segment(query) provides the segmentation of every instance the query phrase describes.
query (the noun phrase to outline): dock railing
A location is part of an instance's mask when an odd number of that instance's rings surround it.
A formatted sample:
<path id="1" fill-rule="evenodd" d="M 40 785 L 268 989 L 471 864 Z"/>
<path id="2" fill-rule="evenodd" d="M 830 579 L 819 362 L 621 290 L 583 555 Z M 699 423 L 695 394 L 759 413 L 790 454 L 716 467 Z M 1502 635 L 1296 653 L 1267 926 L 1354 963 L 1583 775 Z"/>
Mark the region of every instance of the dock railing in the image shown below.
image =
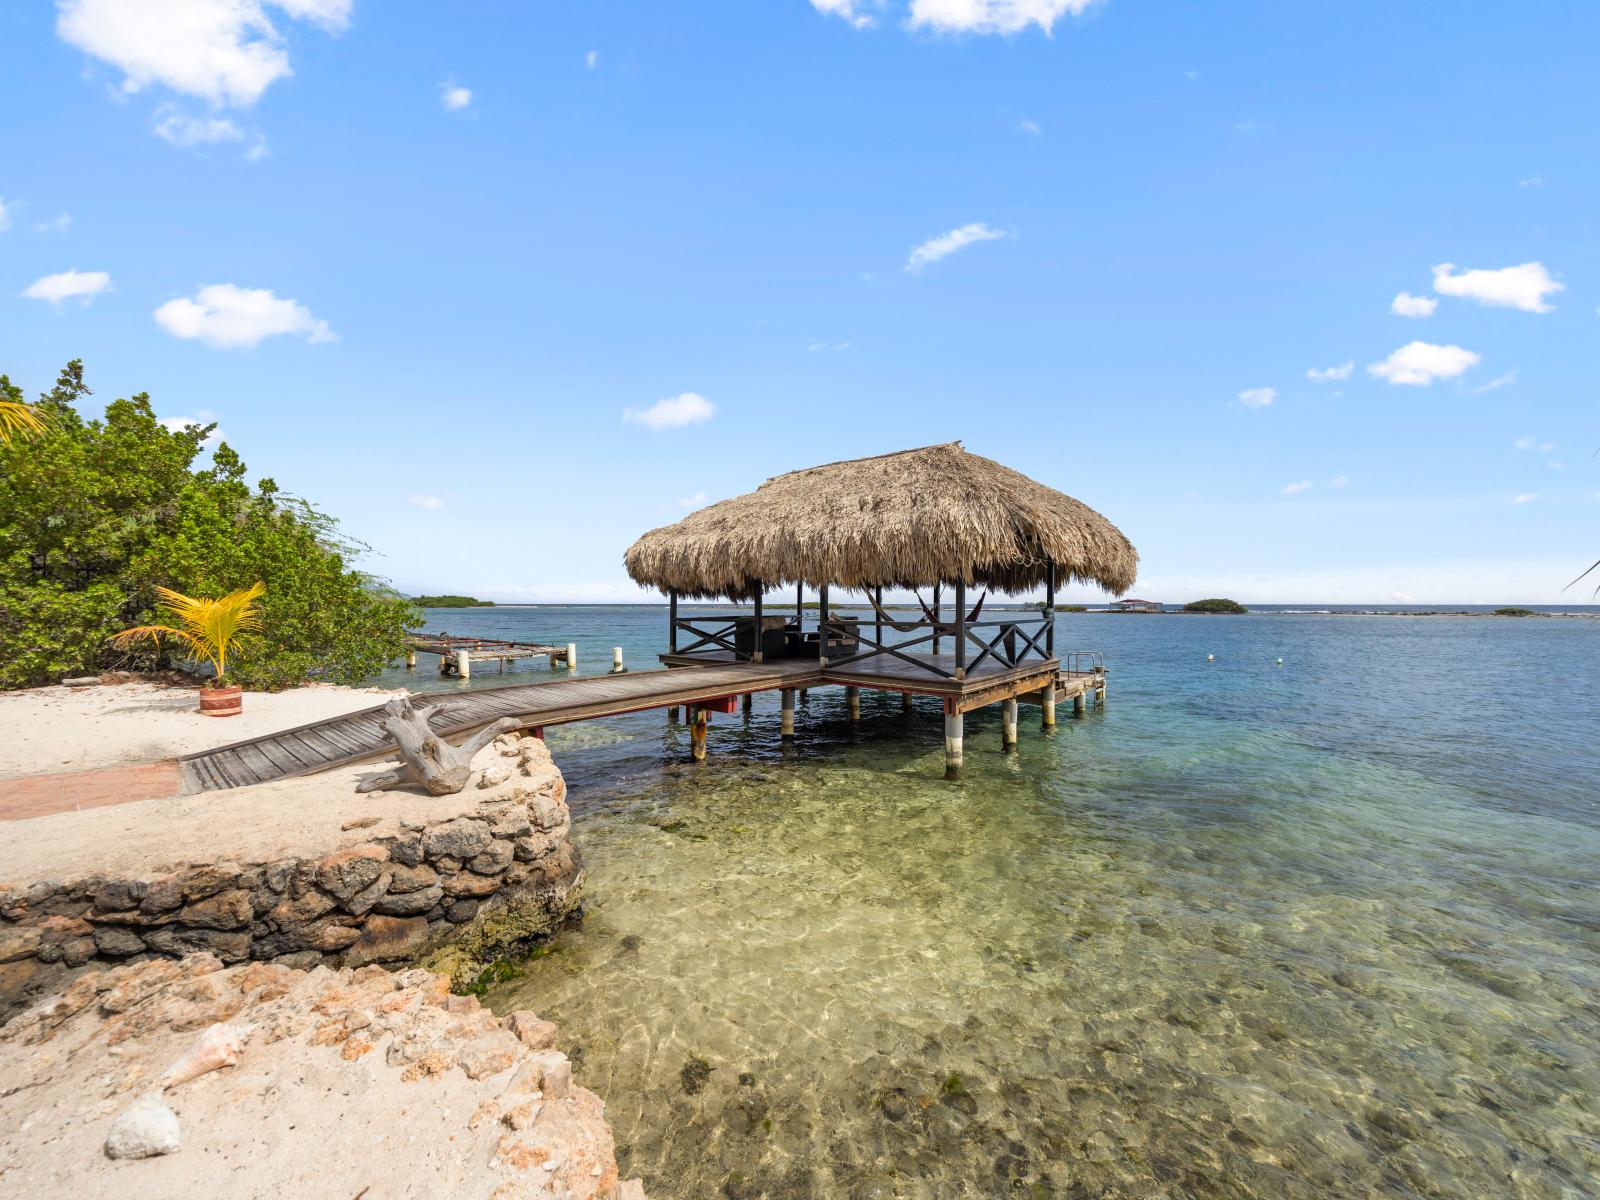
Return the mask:
<path id="1" fill-rule="evenodd" d="M 785 657 L 813 657 L 820 647 L 830 666 L 845 666 L 884 655 L 943 679 L 963 678 L 991 659 L 1010 669 L 1030 659 L 1053 659 L 1054 612 L 1043 612 L 964 622 L 965 641 L 950 654 L 938 655 L 936 646 L 941 639 L 956 640 L 956 621 L 919 619 L 884 621 L 873 615 L 857 617 L 793 615 L 784 617 Z M 736 661 L 751 661 L 764 640 L 752 612 L 673 617 L 674 654 L 718 656 L 719 650 L 731 654 Z M 740 638 L 742 622 L 749 622 L 749 636 Z M 934 653 L 916 653 L 923 646 Z"/>

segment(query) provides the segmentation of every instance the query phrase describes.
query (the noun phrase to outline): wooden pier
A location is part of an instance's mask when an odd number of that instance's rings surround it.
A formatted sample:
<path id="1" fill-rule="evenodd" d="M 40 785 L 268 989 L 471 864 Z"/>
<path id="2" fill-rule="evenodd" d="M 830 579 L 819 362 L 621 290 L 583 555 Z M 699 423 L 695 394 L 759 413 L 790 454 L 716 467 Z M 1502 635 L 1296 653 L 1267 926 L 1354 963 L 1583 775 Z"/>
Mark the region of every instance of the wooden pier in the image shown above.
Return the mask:
<path id="1" fill-rule="evenodd" d="M 438 655 L 440 674 L 455 674 L 462 678 L 470 678 L 474 661 L 497 662 L 502 674 L 508 661 L 539 657 L 546 657 L 552 670 L 559 666 L 576 667 L 576 644 L 551 645 L 442 634 L 415 634 L 407 638 L 407 668 L 416 669 L 418 652 Z"/>
<path id="2" fill-rule="evenodd" d="M 908 707 L 914 694 L 938 697 L 944 708 L 948 751 L 952 720 L 959 731 L 962 713 L 998 701 L 1008 705 L 1001 748 L 1016 746 L 1016 702 L 1024 697 L 1042 705 L 1044 726 L 1054 725 L 1056 703 L 1070 700 L 1079 716 L 1091 701 L 1105 702 L 1105 671 L 1062 671 L 1057 663 L 1029 662 L 1025 667 L 982 670 L 958 684 L 928 675 L 890 675 L 881 664 L 829 667 L 812 660 L 787 659 L 764 663 L 695 664 L 659 671 L 569 678 L 542 683 L 478 689 L 458 694 L 417 696 L 413 703 L 439 735 L 456 742 L 502 717 L 513 717 L 522 729 L 541 733 L 545 727 L 661 708 L 688 710 L 694 758 L 706 756 L 708 716 L 713 712 L 732 713 L 740 698 L 774 690 L 782 693 L 782 736 L 794 737 L 796 694 L 826 686 L 843 686 L 854 701 L 862 688 L 902 693 Z M 382 705 L 180 758 L 185 793 L 227 789 L 385 759 L 395 752 L 381 728 Z M 849 705 L 853 719 L 859 719 L 859 701 Z"/>

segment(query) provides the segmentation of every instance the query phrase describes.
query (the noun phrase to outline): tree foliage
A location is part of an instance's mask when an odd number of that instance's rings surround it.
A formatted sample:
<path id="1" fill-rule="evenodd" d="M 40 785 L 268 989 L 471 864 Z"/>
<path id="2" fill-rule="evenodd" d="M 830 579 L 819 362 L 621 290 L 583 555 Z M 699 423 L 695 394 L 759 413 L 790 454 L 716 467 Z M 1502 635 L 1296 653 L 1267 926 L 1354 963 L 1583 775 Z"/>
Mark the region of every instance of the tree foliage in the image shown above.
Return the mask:
<path id="1" fill-rule="evenodd" d="M 170 431 L 157 420 L 146 394 L 115 400 L 99 419 L 85 419 L 75 405 L 90 394 L 79 362 L 74 360 L 36 406 L 47 427 L 34 439 L 0 446 L 0 687 L 21 687 L 110 668 L 151 668 L 168 665 L 160 648 L 118 650 L 109 639 L 128 626 L 152 623 L 161 587 L 193 596 L 220 596 L 262 581 L 261 632 L 229 662 L 233 682 L 274 689 L 314 678 L 354 684 L 403 651 L 405 632 L 421 623 L 421 614 L 380 582 L 348 565 L 361 546 L 340 539 L 334 520 L 264 478 L 253 489 L 245 478 L 245 465 L 227 443 L 217 444 L 208 466 L 196 463 L 213 425 Z M 0 402 L 21 403 L 21 391 L 0 374 Z"/>
<path id="2" fill-rule="evenodd" d="M 1190 602 L 1184 605 L 1183 611 L 1187 613 L 1232 614 L 1241 614 L 1249 611 L 1246 607 L 1231 599 L 1223 598 L 1210 598 Z"/>

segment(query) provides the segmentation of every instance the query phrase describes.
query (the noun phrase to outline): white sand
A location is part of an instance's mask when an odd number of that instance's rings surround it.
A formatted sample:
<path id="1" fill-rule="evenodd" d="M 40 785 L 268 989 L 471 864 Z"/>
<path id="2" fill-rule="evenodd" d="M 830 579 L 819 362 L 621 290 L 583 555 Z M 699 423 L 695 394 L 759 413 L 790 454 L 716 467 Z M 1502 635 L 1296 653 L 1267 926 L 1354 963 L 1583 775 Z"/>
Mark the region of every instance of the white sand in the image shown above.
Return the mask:
<path id="1" fill-rule="evenodd" d="M 471 785 L 458 794 L 434 798 L 415 786 L 362 794 L 355 791 L 357 783 L 388 770 L 384 764 L 358 764 L 318 774 L 240 788 L 63 812 L 0 824 L 0 884 L 23 884 L 36 879 L 74 880 L 95 873 L 120 877 L 147 877 L 186 863 L 229 861 L 246 864 L 320 855 L 403 833 L 403 828 L 442 822 L 461 816 L 494 816 L 510 787 L 536 790 L 565 787 L 542 742 L 528 749 L 534 761 L 507 785 L 488 789 Z M 479 771 L 500 761 L 499 750 L 491 743 L 473 761 Z"/>
<path id="2" fill-rule="evenodd" d="M 52 686 L 0 694 L 0 777 L 60 772 L 155 762 L 379 705 L 392 691 L 313 685 L 276 693 L 245 692 L 241 717 L 215 718 L 199 714 L 197 691 L 140 682 L 79 688 Z"/>

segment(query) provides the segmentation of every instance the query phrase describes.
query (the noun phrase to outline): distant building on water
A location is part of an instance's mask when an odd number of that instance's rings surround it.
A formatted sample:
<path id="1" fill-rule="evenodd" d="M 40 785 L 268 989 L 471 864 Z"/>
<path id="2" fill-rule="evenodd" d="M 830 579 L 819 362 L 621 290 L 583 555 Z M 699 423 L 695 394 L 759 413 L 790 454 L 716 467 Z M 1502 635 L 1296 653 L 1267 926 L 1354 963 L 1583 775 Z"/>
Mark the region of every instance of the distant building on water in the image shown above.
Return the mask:
<path id="1" fill-rule="evenodd" d="M 1163 611 L 1163 604 L 1159 602 L 1133 598 L 1128 598 L 1113 602 L 1110 607 L 1112 611 L 1121 612 L 1148 613 L 1158 613 Z"/>

